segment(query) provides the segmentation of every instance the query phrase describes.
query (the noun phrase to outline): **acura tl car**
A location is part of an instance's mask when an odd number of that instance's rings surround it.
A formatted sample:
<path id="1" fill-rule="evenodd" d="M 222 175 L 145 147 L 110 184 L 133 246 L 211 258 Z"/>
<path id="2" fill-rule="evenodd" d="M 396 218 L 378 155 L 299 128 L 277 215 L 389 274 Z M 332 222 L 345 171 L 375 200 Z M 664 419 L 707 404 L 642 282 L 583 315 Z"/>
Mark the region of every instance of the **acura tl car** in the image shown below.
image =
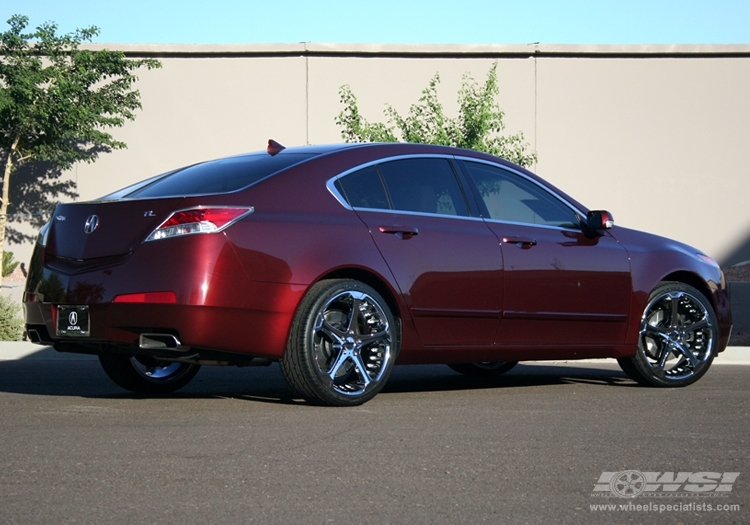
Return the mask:
<path id="1" fill-rule="evenodd" d="M 400 143 L 284 147 L 271 140 L 264 151 L 196 164 L 154 177 L 93 201 L 58 205 L 36 243 L 24 296 L 26 328 L 30 340 L 61 351 L 97 355 L 106 374 L 122 388 L 148 395 L 171 392 L 189 383 L 201 365 L 266 365 L 277 361 L 287 382 L 302 397 L 314 404 L 355 405 L 368 401 L 383 388 L 395 364 L 444 363 L 461 373 L 485 377 L 505 373 L 521 360 L 616 358 L 626 374 L 639 383 L 655 387 L 682 387 L 697 381 L 729 342 L 731 314 L 722 272 L 713 258 L 683 243 L 614 225 L 609 211 L 591 210 L 527 170 L 491 155 L 447 147 Z"/>

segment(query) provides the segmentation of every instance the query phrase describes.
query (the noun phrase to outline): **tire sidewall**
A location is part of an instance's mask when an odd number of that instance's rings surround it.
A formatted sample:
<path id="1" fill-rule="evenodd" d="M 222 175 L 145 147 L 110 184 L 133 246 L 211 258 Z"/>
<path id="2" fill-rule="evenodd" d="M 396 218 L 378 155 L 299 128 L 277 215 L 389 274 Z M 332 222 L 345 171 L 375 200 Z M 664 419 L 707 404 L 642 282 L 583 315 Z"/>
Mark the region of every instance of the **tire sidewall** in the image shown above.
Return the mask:
<path id="1" fill-rule="evenodd" d="M 121 387 L 140 394 L 165 394 L 173 392 L 187 385 L 195 376 L 200 369 L 200 365 L 183 363 L 176 373 L 166 378 L 156 379 L 145 377 L 132 363 L 131 356 L 115 354 L 99 354 L 100 363 L 106 374 L 117 384 Z"/>
<path id="2" fill-rule="evenodd" d="M 355 406 L 367 402 L 380 392 L 389 378 L 400 348 L 400 331 L 397 320 L 388 304 L 378 292 L 368 285 L 352 279 L 321 280 L 311 288 L 301 302 L 295 317 L 290 334 L 289 343 L 285 356 L 282 360 L 282 371 L 290 385 L 309 401 L 333 406 Z M 334 389 L 330 378 L 319 369 L 316 357 L 316 351 L 314 343 L 314 329 L 319 311 L 332 299 L 340 294 L 354 291 L 369 295 L 376 303 L 387 319 L 391 336 L 389 354 L 387 361 L 376 384 L 360 395 L 344 395 Z"/>
<path id="3" fill-rule="evenodd" d="M 640 382 L 651 386 L 670 387 L 682 387 L 692 384 L 702 377 L 709 369 L 715 357 L 719 338 L 717 330 L 718 322 L 713 306 L 708 298 L 698 290 L 690 285 L 678 282 L 664 282 L 653 290 L 647 301 L 640 321 L 639 330 L 638 347 L 635 355 L 630 361 L 630 366 L 623 367 L 626 374 Z M 640 333 L 646 320 L 646 315 L 648 310 L 657 298 L 667 293 L 678 291 L 687 293 L 702 304 L 708 313 L 709 318 L 713 331 L 711 345 L 708 351 L 708 357 L 699 364 L 699 369 L 688 377 L 681 379 L 666 379 L 654 375 L 643 347 L 643 340 Z"/>

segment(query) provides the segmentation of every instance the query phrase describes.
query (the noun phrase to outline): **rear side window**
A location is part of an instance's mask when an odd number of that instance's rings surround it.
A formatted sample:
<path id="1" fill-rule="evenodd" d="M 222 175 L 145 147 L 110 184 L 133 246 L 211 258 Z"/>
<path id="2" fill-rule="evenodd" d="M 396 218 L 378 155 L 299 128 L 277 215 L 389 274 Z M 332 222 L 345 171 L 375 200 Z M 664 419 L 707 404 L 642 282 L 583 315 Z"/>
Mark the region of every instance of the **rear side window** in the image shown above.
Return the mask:
<path id="1" fill-rule="evenodd" d="M 378 165 L 391 200 L 393 209 L 397 210 L 419 212 L 435 214 L 467 216 L 468 214 L 464 197 L 452 168 L 448 160 L 441 158 L 417 158 L 391 161 Z"/>
<path id="2" fill-rule="evenodd" d="M 575 212 L 547 190 L 520 176 L 497 167 L 475 162 L 464 163 L 470 173 L 488 210 L 491 219 L 513 222 L 545 225 L 569 228 L 578 228 L 578 221 Z"/>
<path id="3" fill-rule="evenodd" d="M 127 194 L 124 198 L 146 197 L 187 196 L 229 192 L 241 189 L 270 175 L 314 156 L 314 154 L 298 153 L 288 153 L 274 156 L 263 153 L 211 161 L 187 167 L 165 175 L 151 183 L 140 187 Z"/>
<path id="4" fill-rule="evenodd" d="M 350 206 L 360 208 L 385 209 L 390 209 L 390 205 L 387 198 L 383 184 L 377 169 L 375 166 L 371 166 L 350 174 L 336 181 L 336 186 L 348 202 Z"/>
<path id="5" fill-rule="evenodd" d="M 384 209 L 446 215 L 468 216 L 466 201 L 449 161 L 443 158 L 414 158 L 390 161 L 374 166 L 367 167 L 336 180 L 335 185 L 349 205 L 355 208 Z"/>

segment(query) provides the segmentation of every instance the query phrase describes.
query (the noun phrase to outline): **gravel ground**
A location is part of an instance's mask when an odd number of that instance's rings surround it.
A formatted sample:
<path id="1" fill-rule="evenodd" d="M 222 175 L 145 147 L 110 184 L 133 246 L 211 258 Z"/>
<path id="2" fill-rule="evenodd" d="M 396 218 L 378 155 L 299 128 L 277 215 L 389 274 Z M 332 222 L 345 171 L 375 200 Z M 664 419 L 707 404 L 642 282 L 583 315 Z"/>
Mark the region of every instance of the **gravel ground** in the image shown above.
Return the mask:
<path id="1" fill-rule="evenodd" d="M 739 265 L 728 267 L 723 269 L 726 281 L 739 282 L 750 282 L 750 263 L 744 263 Z"/>
<path id="2" fill-rule="evenodd" d="M 726 282 L 750 282 L 750 263 L 745 263 L 731 267 L 723 268 Z M 735 330 L 733 330 L 729 345 L 732 346 L 750 346 L 750 332 Z"/>

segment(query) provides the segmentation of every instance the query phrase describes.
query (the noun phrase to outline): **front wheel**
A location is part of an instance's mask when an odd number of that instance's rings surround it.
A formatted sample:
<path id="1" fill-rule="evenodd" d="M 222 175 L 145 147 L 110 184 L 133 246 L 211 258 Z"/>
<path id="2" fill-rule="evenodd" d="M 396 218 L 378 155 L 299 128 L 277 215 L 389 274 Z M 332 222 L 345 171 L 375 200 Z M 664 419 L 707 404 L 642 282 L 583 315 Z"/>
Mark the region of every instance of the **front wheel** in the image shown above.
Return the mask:
<path id="1" fill-rule="evenodd" d="M 519 363 L 511 361 L 509 362 L 483 362 L 471 363 L 449 364 L 448 366 L 455 371 L 466 375 L 478 377 L 491 377 L 501 375 L 509 371 Z"/>
<path id="2" fill-rule="evenodd" d="M 693 383 L 705 374 L 715 357 L 719 336 L 717 319 L 711 303 L 700 291 L 689 285 L 677 282 L 667 282 L 657 287 L 650 296 L 642 316 L 637 351 L 634 357 L 618 359 L 619 364 L 628 376 L 642 385 L 664 387 L 682 387 Z"/>
<path id="3" fill-rule="evenodd" d="M 117 384 L 121 387 L 140 394 L 166 394 L 177 390 L 188 384 L 195 376 L 200 369 L 200 365 L 174 362 L 161 362 L 147 356 L 131 356 L 105 353 L 99 355 L 99 360 L 106 374 Z"/>
<path id="4" fill-rule="evenodd" d="M 314 285 L 302 300 L 294 320 L 286 353 L 280 364 L 284 377 L 295 390 L 310 402 L 338 406 L 359 405 L 373 398 L 384 386 L 390 374 L 399 349 L 399 333 L 395 319 L 384 299 L 369 285 L 350 279 L 324 280 Z"/>

